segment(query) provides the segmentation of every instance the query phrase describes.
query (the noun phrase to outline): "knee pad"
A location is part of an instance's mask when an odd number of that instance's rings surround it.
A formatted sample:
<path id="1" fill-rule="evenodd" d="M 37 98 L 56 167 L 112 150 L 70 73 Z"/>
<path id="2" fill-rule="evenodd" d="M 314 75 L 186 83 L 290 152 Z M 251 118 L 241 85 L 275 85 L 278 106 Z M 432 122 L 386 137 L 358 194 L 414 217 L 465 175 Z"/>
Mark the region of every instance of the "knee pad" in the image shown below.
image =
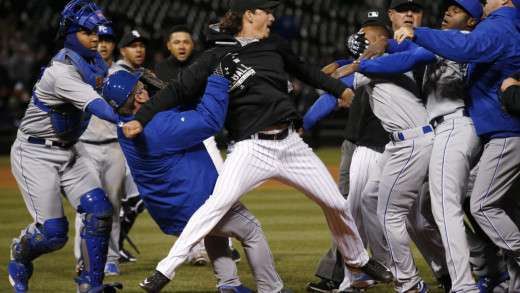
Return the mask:
<path id="1" fill-rule="evenodd" d="M 43 225 L 39 224 L 36 225 L 32 233 L 29 226 L 26 230 L 26 234 L 22 236 L 21 240 L 12 246 L 14 259 L 23 263 L 28 263 L 43 254 L 52 252 L 60 249 L 64 247 L 68 240 L 68 228 L 69 230 L 68 222 L 66 217 L 60 217 L 62 218 L 50 219 L 44 222 Z"/>
<path id="2" fill-rule="evenodd" d="M 104 276 L 104 269 L 107 258 L 108 249 L 108 245 L 114 211 L 111 203 L 103 190 L 98 188 L 91 191 L 82 196 L 80 205 L 77 212 L 86 213 L 83 222 L 84 226 L 80 234 L 82 241 L 82 249 L 81 253 L 83 262 L 85 266 L 82 272 L 80 280 L 75 280 L 80 284 L 87 284 L 93 288 L 102 284 Z"/>
<path id="3" fill-rule="evenodd" d="M 113 207 L 105 193 L 102 189 L 98 188 L 88 192 L 82 196 L 80 201 L 81 203 L 78 209 L 78 213 L 85 213 L 85 217 L 83 223 L 85 226 L 86 233 L 93 235 L 107 235 L 111 232 L 112 221 L 114 213 Z"/>

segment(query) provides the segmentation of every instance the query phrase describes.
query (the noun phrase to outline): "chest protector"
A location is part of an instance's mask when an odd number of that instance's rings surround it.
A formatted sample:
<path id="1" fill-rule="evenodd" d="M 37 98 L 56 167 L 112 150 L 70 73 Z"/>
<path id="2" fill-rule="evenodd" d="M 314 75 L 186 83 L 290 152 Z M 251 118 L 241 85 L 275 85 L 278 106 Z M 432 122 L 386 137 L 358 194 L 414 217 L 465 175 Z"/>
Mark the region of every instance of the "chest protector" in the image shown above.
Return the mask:
<path id="1" fill-rule="evenodd" d="M 53 128 L 59 138 L 65 141 L 75 141 L 81 136 L 87 127 L 92 114 L 82 111 L 70 103 L 63 104 L 55 107 L 48 107 L 38 100 L 35 93 L 35 89 L 33 89 L 33 103 L 45 112 L 49 113 Z M 101 93 L 103 79 L 108 75 L 108 67 L 105 62 L 99 54 L 95 57 L 95 64 L 93 65 L 87 62 L 77 53 L 69 49 L 64 48 L 53 58 L 50 66 L 42 68 L 38 81 L 41 79 L 46 68 L 52 66 L 52 62 L 59 62 L 73 65 L 81 75 L 84 81 L 93 87 L 99 93 Z"/>

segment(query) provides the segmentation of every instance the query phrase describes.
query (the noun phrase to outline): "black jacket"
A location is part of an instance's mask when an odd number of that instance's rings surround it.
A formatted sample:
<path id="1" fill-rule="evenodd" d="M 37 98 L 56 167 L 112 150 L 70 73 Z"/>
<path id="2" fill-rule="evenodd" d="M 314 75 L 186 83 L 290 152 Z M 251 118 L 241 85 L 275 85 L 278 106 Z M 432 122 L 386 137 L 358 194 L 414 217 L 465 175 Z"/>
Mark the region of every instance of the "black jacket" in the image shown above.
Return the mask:
<path id="1" fill-rule="evenodd" d="M 271 125 L 292 121 L 296 122 L 296 128 L 301 125 L 302 116 L 297 111 L 288 93 L 286 72 L 290 74 L 307 84 L 327 91 L 336 96 L 340 96 L 346 88 L 345 84 L 328 76 L 300 59 L 293 51 L 287 42 L 276 35 L 242 47 L 234 37 L 210 29 L 207 35 L 208 41 L 214 43 L 215 47 L 202 53 L 191 66 L 182 71 L 178 78 L 172 82 L 163 90 L 157 94 L 138 111 L 134 118 L 144 126 L 157 112 L 174 107 L 184 102 L 188 99 L 197 98 L 203 94 L 206 84 L 207 77 L 211 74 L 219 59 L 229 52 L 238 52 L 241 63 L 253 69 L 255 73 L 244 80 L 240 89 L 231 92 L 225 126 L 228 132 L 229 140 L 240 141 Z"/>
<path id="2" fill-rule="evenodd" d="M 175 79 L 183 69 L 187 67 L 192 64 L 195 58 L 195 54 L 192 53 L 186 61 L 182 62 L 178 61 L 172 54 L 167 59 L 157 62 L 154 68 L 154 72 L 156 76 L 160 79 L 165 82 L 169 82 L 171 79 Z"/>
<path id="3" fill-rule="evenodd" d="M 512 116 L 520 117 L 520 86 L 512 85 L 507 88 L 503 93 L 500 101 L 503 107 L 507 112 L 509 114 Z"/>

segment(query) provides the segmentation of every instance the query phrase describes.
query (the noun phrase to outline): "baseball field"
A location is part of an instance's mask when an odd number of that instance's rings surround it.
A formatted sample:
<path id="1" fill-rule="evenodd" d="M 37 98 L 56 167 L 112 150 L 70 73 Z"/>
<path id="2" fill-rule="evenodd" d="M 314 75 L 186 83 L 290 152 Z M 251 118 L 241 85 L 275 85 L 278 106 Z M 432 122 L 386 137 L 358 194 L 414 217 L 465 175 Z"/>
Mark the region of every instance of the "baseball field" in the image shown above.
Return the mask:
<path id="1" fill-rule="evenodd" d="M 281 183 L 269 181 L 244 196 L 241 200 L 260 221 L 273 253 L 276 268 L 285 285 L 285 289 L 297 292 L 305 292 L 305 285 L 309 282 L 318 280 L 314 273 L 318 261 L 331 246 L 331 238 L 323 214 L 319 207 L 300 193 Z M 125 286 L 121 292 L 144 292 L 137 284 L 153 272 L 157 262 L 167 255 L 176 238 L 164 235 L 146 212 L 140 216 L 131 232 L 130 236 L 141 252 L 136 263 L 119 264 L 122 275 L 106 277 L 105 282 L 119 281 Z M 17 236 L 32 220 L 10 171 L 9 161 L 7 157 L 0 157 L 0 292 L 13 292 L 8 280 L 9 247 L 13 237 Z M 69 241 L 62 250 L 40 257 L 34 261 L 34 273 L 29 283 L 29 292 L 47 293 L 64 292 L 76 292 L 76 286 L 73 280 L 75 276 L 75 260 L 73 254 L 73 240 L 74 230 L 72 225 L 69 231 Z M 194 267 L 186 264 L 180 268 L 172 282 L 162 292 L 217 292 L 213 272 L 210 265 L 203 267 Z M 430 292 L 444 292 L 438 289 L 435 277 L 414 246 L 414 254 L 419 273 L 430 287 Z M 321 149 L 317 152 L 337 180 L 340 158 L 340 149 Z M 241 283 L 255 290 L 256 286 L 239 243 L 235 241 L 235 246 L 240 252 L 243 258 L 237 265 Z M 379 285 L 371 292 L 395 292 L 392 285 Z M 74 210 L 65 202 L 65 213 L 71 223 L 74 218 Z"/>

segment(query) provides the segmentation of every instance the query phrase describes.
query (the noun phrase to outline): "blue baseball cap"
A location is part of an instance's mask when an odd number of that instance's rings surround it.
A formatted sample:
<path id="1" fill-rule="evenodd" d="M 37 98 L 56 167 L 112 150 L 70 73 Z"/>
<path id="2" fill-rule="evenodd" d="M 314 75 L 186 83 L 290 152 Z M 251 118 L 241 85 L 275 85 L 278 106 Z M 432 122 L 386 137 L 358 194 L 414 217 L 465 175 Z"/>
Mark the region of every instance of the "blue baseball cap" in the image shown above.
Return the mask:
<path id="1" fill-rule="evenodd" d="M 483 9 L 481 4 L 480 4 L 479 0 L 452 0 L 455 2 L 460 5 L 463 9 L 467 11 L 472 17 L 476 19 L 478 24 L 481 21 L 483 13 Z M 520 0 L 514 0 L 516 1 L 520 1 Z"/>
<path id="2" fill-rule="evenodd" d="M 123 70 L 119 70 L 109 76 L 105 82 L 103 88 L 102 95 L 106 102 L 114 108 L 117 109 L 125 102 L 135 85 L 138 81 L 142 74 L 143 73 L 138 73 L 134 75 L 128 72 Z"/>
<path id="3" fill-rule="evenodd" d="M 114 42 L 115 44 L 116 38 L 112 28 L 108 26 L 104 25 L 99 25 L 98 28 L 98 37 L 99 35 L 100 39 L 103 38 L 108 39 Z"/>

